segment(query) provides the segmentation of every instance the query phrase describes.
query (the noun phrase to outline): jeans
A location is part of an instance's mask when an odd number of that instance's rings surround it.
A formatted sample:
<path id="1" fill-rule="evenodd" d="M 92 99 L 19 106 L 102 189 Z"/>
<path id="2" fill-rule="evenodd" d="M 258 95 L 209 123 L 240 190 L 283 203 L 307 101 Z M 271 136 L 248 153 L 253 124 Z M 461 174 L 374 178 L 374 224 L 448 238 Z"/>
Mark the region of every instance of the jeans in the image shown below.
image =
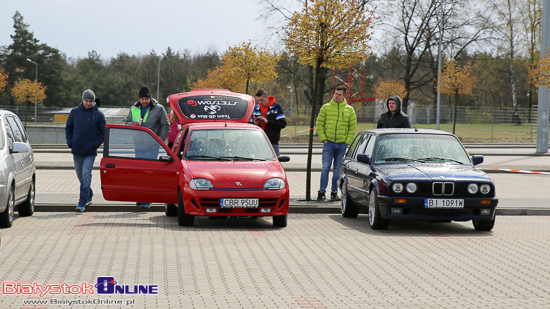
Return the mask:
<path id="1" fill-rule="evenodd" d="M 336 143 L 329 141 L 323 145 L 322 156 L 322 167 L 320 183 L 320 188 L 319 192 L 325 193 L 328 183 L 329 173 L 331 165 L 333 162 L 333 172 L 331 188 L 331 192 L 338 192 L 338 182 L 340 175 L 343 160 L 347 146 L 345 143 Z"/>
<path id="2" fill-rule="evenodd" d="M 280 155 L 279 147 L 278 143 L 277 145 L 272 144 L 272 146 L 278 158 L 279 154 Z"/>
<path id="3" fill-rule="evenodd" d="M 80 182 L 80 196 L 78 206 L 84 207 L 88 202 L 92 200 L 93 194 L 91 187 L 92 171 L 94 163 L 96 156 L 94 155 L 85 156 L 77 155 L 73 155 L 74 164 L 78 179 Z"/>

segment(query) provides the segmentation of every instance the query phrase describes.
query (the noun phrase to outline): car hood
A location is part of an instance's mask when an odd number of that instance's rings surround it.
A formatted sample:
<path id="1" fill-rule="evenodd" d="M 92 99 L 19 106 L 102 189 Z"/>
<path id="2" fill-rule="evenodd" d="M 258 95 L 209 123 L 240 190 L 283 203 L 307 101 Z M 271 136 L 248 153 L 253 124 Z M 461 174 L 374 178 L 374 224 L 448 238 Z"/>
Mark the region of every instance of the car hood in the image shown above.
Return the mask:
<path id="1" fill-rule="evenodd" d="M 286 180 L 286 175 L 279 161 L 225 161 L 221 162 L 203 161 L 186 161 L 186 169 L 189 174 L 189 179 L 196 178 L 204 178 L 210 180 L 216 189 L 262 189 L 269 178 L 280 178 Z"/>
<path id="2" fill-rule="evenodd" d="M 484 172 L 471 165 L 443 164 L 421 163 L 423 164 L 396 164 L 377 166 L 377 170 L 381 173 L 389 177 L 394 181 L 405 180 L 419 180 L 429 178 L 432 180 L 452 180 L 456 181 L 465 180 L 483 180 L 492 181 L 490 177 Z"/>

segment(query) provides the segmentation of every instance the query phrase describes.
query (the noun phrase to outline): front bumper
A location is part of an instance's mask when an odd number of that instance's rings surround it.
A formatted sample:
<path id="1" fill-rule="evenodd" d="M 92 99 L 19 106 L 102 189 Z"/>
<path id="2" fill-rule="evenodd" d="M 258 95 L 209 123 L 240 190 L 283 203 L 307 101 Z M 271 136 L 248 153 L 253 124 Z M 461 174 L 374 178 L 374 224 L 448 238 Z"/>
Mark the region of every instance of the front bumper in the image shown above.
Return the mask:
<path id="1" fill-rule="evenodd" d="M 210 216 L 214 217 L 225 216 L 278 216 L 287 214 L 289 210 L 289 191 L 287 186 L 283 189 L 279 190 L 211 190 L 205 191 L 195 190 L 188 188 L 184 191 L 183 198 L 185 210 L 187 214 L 198 216 Z M 259 198 L 259 206 L 254 208 L 226 208 L 220 206 L 220 198 Z"/>
<path id="2" fill-rule="evenodd" d="M 442 220 L 446 221 L 450 220 L 457 221 L 482 220 L 490 220 L 494 219 L 496 206 L 497 208 L 498 198 L 490 197 L 485 198 L 477 197 L 472 198 L 456 197 L 464 200 L 464 208 L 426 208 L 423 201 L 428 197 L 412 197 L 390 196 L 378 196 L 378 204 L 380 209 L 381 217 L 388 219 L 407 219 L 430 220 Z M 487 204 L 482 204 L 481 201 L 486 201 Z"/>

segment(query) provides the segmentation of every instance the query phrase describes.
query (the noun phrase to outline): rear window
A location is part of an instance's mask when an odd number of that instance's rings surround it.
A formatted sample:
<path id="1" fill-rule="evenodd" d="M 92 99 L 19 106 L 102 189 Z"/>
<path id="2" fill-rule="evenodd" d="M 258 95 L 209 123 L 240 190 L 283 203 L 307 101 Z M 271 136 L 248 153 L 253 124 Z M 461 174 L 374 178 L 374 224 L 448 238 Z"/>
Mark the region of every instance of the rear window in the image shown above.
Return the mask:
<path id="1" fill-rule="evenodd" d="M 241 98 L 223 95 L 203 95 L 199 96 L 192 96 L 183 98 L 178 101 L 178 105 L 185 118 L 196 120 L 239 120 L 244 118 L 247 112 L 249 103 Z"/>

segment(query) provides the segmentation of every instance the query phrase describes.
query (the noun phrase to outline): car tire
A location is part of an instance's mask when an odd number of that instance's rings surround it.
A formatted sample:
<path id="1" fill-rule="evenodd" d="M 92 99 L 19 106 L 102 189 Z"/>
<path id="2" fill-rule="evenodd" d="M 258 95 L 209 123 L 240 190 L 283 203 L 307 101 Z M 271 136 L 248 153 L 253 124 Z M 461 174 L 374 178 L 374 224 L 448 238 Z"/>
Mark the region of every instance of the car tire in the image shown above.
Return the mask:
<path id="1" fill-rule="evenodd" d="M 343 217 L 348 218 L 355 218 L 357 217 L 359 213 L 359 209 L 351 199 L 347 191 L 347 187 L 346 183 L 344 183 L 341 188 L 342 196 L 340 201 L 341 207 L 341 212 Z"/>
<path id="2" fill-rule="evenodd" d="M 185 213 L 184 205 L 182 196 L 180 190 L 178 200 L 177 214 L 178 216 L 178 224 L 181 226 L 193 226 L 194 224 L 194 216 Z"/>
<path id="3" fill-rule="evenodd" d="M 287 225 L 287 214 L 279 216 L 273 216 L 273 226 L 276 227 L 286 227 Z"/>
<path id="4" fill-rule="evenodd" d="M 388 229 L 391 220 L 381 218 L 381 215 L 377 199 L 377 192 L 373 187 L 369 196 L 369 223 L 370 227 L 374 230 L 384 230 Z"/>
<path id="5" fill-rule="evenodd" d="M 0 227 L 4 228 L 8 228 L 12 227 L 13 223 L 15 206 L 14 191 L 14 189 L 12 185 L 8 193 L 7 204 L 7 206 L 3 213 L 0 214 Z"/>
<path id="6" fill-rule="evenodd" d="M 18 212 L 20 216 L 32 216 L 34 212 L 35 200 L 35 184 L 34 180 L 32 181 L 31 182 L 26 201 L 21 204 L 16 208 L 18 208 Z"/>
<path id="7" fill-rule="evenodd" d="M 165 204 L 165 212 L 166 216 L 173 217 L 177 216 L 178 214 L 178 207 L 174 204 Z"/>
<path id="8" fill-rule="evenodd" d="M 473 221 L 473 225 L 476 231 L 491 231 L 493 228 L 495 223 L 495 219 L 489 220 L 475 220 L 475 219 L 471 221 Z"/>

